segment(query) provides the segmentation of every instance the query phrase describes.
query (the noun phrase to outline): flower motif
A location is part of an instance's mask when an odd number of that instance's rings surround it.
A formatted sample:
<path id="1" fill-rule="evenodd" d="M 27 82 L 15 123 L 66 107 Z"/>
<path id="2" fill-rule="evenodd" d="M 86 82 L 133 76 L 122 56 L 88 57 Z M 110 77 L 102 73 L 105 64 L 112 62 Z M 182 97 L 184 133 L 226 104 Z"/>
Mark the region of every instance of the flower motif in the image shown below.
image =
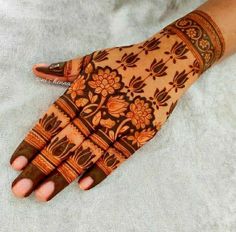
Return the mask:
<path id="1" fill-rule="evenodd" d="M 176 59 L 187 59 L 187 56 L 185 54 L 189 51 L 186 46 L 183 42 L 180 42 L 180 43 L 176 41 L 174 45 L 172 46 L 171 51 L 164 52 L 166 53 L 164 54 L 171 55 L 170 58 L 173 59 L 173 63 L 175 64 L 176 63 Z"/>
<path id="2" fill-rule="evenodd" d="M 166 88 L 162 89 L 161 91 L 157 88 L 154 94 L 155 101 L 154 102 L 154 106 L 155 104 L 158 110 L 160 106 L 167 106 L 166 100 L 167 102 L 171 97 L 169 96 L 167 90 L 166 92 Z"/>
<path id="3" fill-rule="evenodd" d="M 152 113 L 152 108 L 150 108 L 149 103 L 140 98 L 136 98 L 134 102 L 130 104 L 130 110 L 127 114 L 126 117 L 131 120 L 132 123 L 137 129 L 144 128 L 148 125 L 150 124 L 150 120 L 153 118 Z"/>
<path id="4" fill-rule="evenodd" d="M 209 62 L 211 58 L 211 54 L 207 53 L 206 53 L 204 57 L 206 62 Z"/>
<path id="5" fill-rule="evenodd" d="M 82 64 L 82 68 L 85 72 L 87 74 L 92 73 L 94 69 L 92 62 L 92 60 L 93 54 L 88 54 L 90 55 L 86 55 L 83 59 Z"/>
<path id="6" fill-rule="evenodd" d="M 155 125 L 156 131 L 159 131 L 161 129 L 162 125 L 162 123 L 160 122 L 156 122 Z"/>
<path id="7" fill-rule="evenodd" d="M 120 66 L 123 67 L 124 71 L 125 69 L 126 71 L 127 67 L 135 67 L 138 65 L 134 64 L 141 58 L 138 58 L 138 54 L 134 54 L 133 52 L 129 54 L 125 53 L 122 57 L 121 60 L 117 60 L 116 62 L 122 65 Z"/>
<path id="8" fill-rule="evenodd" d="M 103 126 L 103 127 L 111 129 L 115 124 L 115 121 L 114 121 L 110 119 L 101 119 L 100 122 L 101 126 Z"/>
<path id="9" fill-rule="evenodd" d="M 186 26 L 188 23 L 188 21 L 184 19 L 181 20 L 177 23 L 181 26 Z"/>
<path id="10" fill-rule="evenodd" d="M 154 81 L 156 77 L 161 77 L 166 75 L 168 73 L 164 72 L 167 70 L 167 66 L 165 66 L 165 63 L 164 63 L 162 58 L 158 63 L 156 59 L 154 59 L 150 67 L 150 69 L 146 69 L 147 72 L 150 72 L 150 75 L 153 76 Z"/>
<path id="11" fill-rule="evenodd" d="M 175 33 L 171 30 L 167 28 L 165 28 L 159 33 L 167 37 L 168 39 L 171 35 L 175 35 Z"/>
<path id="12" fill-rule="evenodd" d="M 71 95 L 71 97 L 73 100 L 79 95 L 83 95 L 84 91 L 83 91 L 85 88 L 85 80 L 83 76 L 80 76 L 69 88 L 67 93 Z"/>
<path id="13" fill-rule="evenodd" d="M 61 159 L 65 159 L 68 155 L 71 150 L 75 145 L 74 143 L 71 143 L 67 136 L 65 136 L 61 138 L 57 137 L 52 141 L 46 149 L 50 153 L 54 156 L 59 157 Z"/>
<path id="14" fill-rule="evenodd" d="M 180 73 L 177 71 L 174 77 L 172 82 L 169 82 L 169 84 L 173 86 L 174 89 L 175 87 L 175 92 L 179 91 L 178 90 L 178 88 L 183 88 L 185 87 L 184 83 L 190 78 L 186 77 L 189 75 L 185 72 L 185 70 Z"/>
<path id="15" fill-rule="evenodd" d="M 158 38 L 154 38 L 156 37 L 152 38 L 154 39 L 148 40 L 146 42 L 145 41 L 143 45 L 142 45 L 138 47 L 144 50 L 146 55 L 148 54 L 148 52 L 159 49 L 160 39 Z"/>
<path id="16" fill-rule="evenodd" d="M 86 98 L 80 98 L 74 102 L 76 103 L 75 104 L 79 107 L 83 107 L 90 101 Z"/>
<path id="17" fill-rule="evenodd" d="M 96 62 L 100 62 L 108 59 L 107 55 L 109 54 L 106 50 L 102 50 L 102 51 L 97 52 L 95 56 L 94 57 L 94 61 Z"/>
<path id="18" fill-rule="evenodd" d="M 190 64 L 189 67 L 192 69 L 193 75 L 198 74 L 200 71 L 200 66 L 198 61 L 196 59 L 191 66 Z"/>
<path id="19" fill-rule="evenodd" d="M 119 117 L 124 115 L 124 111 L 127 109 L 128 105 L 128 104 L 123 98 L 123 96 L 113 96 L 115 97 L 110 97 L 107 102 L 107 105 L 108 113 L 113 116 L 118 118 Z"/>
<path id="20" fill-rule="evenodd" d="M 42 117 L 39 121 L 39 123 L 46 132 L 50 132 L 51 135 L 54 135 L 58 133 L 58 132 L 61 128 L 60 126 L 62 121 L 58 119 L 58 115 L 57 117 L 54 113 L 52 113 L 49 115 L 46 113 L 43 118 Z"/>
<path id="21" fill-rule="evenodd" d="M 118 153 L 114 148 L 110 148 L 108 153 L 107 151 L 102 157 L 102 159 L 106 166 L 112 170 L 116 169 L 118 165 L 120 162 L 117 156 L 117 152 Z"/>
<path id="22" fill-rule="evenodd" d="M 130 81 L 128 86 L 125 86 L 125 87 L 129 93 L 130 91 L 131 93 L 132 98 L 134 95 L 134 93 L 143 93 L 144 91 L 143 89 L 146 85 L 142 79 L 141 80 L 141 76 L 137 77 L 137 78 L 134 76 L 133 76 Z"/>
<path id="23" fill-rule="evenodd" d="M 132 145 L 137 144 L 138 148 L 139 147 L 143 146 L 146 142 L 153 138 L 155 134 L 155 131 L 150 128 L 146 129 L 148 130 L 144 130 L 140 132 L 136 131 L 133 136 L 128 136 L 128 140 L 131 140 L 132 141 Z"/>
<path id="24" fill-rule="evenodd" d="M 172 103 L 170 107 L 168 112 L 166 112 L 167 118 L 167 120 L 175 108 L 177 104 L 178 101 L 176 101 Z"/>
<path id="25" fill-rule="evenodd" d="M 124 45 L 126 46 L 114 47 L 117 48 L 119 49 L 119 51 L 123 51 L 124 49 L 133 47 L 135 45 Z"/>
<path id="26" fill-rule="evenodd" d="M 85 149 L 81 146 L 75 150 L 73 155 L 72 158 L 75 163 L 84 168 L 87 168 L 91 166 L 91 164 L 93 164 L 92 160 L 95 156 L 95 153 L 94 155 L 90 148 L 87 148 Z"/>
<path id="27" fill-rule="evenodd" d="M 190 28 L 186 30 L 187 35 L 191 38 L 192 38 L 196 37 L 197 33 L 197 32 L 194 28 Z"/>
<path id="28" fill-rule="evenodd" d="M 95 93 L 100 94 L 104 97 L 106 97 L 110 94 L 113 94 L 115 91 L 116 90 L 121 88 L 120 78 L 121 79 L 116 70 L 112 70 L 108 67 L 103 68 L 98 68 L 98 72 L 92 75 L 93 80 L 88 82 L 89 86 L 94 89 L 95 89 Z"/>
<path id="29" fill-rule="evenodd" d="M 205 40 L 206 39 L 201 39 L 199 42 L 200 47 L 203 49 L 205 49 L 209 47 L 210 45 L 209 41 Z"/>

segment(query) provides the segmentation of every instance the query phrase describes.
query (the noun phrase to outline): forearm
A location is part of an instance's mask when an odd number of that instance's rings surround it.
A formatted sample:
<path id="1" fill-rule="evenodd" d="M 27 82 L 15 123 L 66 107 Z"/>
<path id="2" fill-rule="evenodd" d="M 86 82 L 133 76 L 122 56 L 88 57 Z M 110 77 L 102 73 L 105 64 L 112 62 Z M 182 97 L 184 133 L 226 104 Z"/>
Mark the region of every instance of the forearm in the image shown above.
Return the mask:
<path id="1" fill-rule="evenodd" d="M 227 56 L 236 52 L 236 1 L 234 0 L 208 0 L 208 1 L 199 7 L 198 9 L 207 13 L 214 21 L 218 26 L 221 31 L 224 38 L 225 44 L 225 51 L 223 57 L 227 57 Z"/>
<path id="2" fill-rule="evenodd" d="M 224 1 L 220 0 L 209 0 L 195 10 L 186 15 L 164 28 L 164 31 L 169 31 L 177 35 L 187 46 L 192 52 L 197 59 L 200 64 L 201 73 L 208 69 L 215 63 L 236 52 L 236 27 L 234 22 L 236 22 L 236 0 L 228 0 Z M 150 39 L 155 38 L 160 36 L 160 33 L 157 33 Z"/>

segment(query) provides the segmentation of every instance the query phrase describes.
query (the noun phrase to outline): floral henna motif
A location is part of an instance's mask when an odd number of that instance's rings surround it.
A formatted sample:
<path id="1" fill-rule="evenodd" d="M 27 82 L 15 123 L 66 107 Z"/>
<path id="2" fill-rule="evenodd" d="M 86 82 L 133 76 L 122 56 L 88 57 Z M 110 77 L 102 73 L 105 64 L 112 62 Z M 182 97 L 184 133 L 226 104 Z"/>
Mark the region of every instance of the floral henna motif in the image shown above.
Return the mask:
<path id="1" fill-rule="evenodd" d="M 161 47 L 159 46 L 161 42 L 160 43 L 160 38 L 157 38 L 155 37 L 150 40 L 148 40 L 145 42 L 140 46 L 138 48 L 142 49 L 142 51 L 144 51 L 147 56 L 148 54 L 148 53 L 152 51 L 157 50 Z"/>
<path id="2" fill-rule="evenodd" d="M 82 96 L 84 94 L 84 90 L 86 86 L 85 85 L 85 81 L 84 76 L 80 76 L 73 84 L 73 85 L 70 86 L 67 93 L 70 94 L 72 99 L 74 100 L 78 95 Z"/>
<path id="3" fill-rule="evenodd" d="M 138 57 L 139 54 L 134 54 L 133 52 L 129 54 L 125 53 L 122 57 L 121 60 L 117 60 L 116 62 L 121 65 L 119 66 L 124 68 L 122 69 L 125 70 L 128 68 L 132 68 L 137 67 L 136 62 L 141 59 L 139 58 Z"/>
<path id="4" fill-rule="evenodd" d="M 156 132 L 155 131 L 155 130 L 149 128 L 140 132 L 136 131 L 134 134 L 134 135 L 128 137 L 128 141 L 129 140 L 131 141 L 133 145 L 135 144 L 139 147 L 143 146 L 146 142 L 153 138 Z"/>
<path id="5" fill-rule="evenodd" d="M 150 73 L 149 75 L 153 77 L 154 81 L 157 77 L 161 77 L 167 75 L 167 72 L 166 71 L 168 67 L 166 65 L 167 62 L 164 62 L 162 58 L 158 63 L 156 59 L 154 59 L 149 69 L 146 69 L 146 71 Z"/>
<path id="6" fill-rule="evenodd" d="M 168 105 L 167 102 L 171 97 L 172 96 L 168 95 L 168 91 L 166 91 L 166 88 L 162 89 L 161 91 L 157 88 L 154 94 L 154 98 L 150 97 L 150 100 L 152 100 L 154 105 L 155 105 L 157 109 L 160 109 L 158 108 L 162 106 L 166 106 Z"/>
<path id="7" fill-rule="evenodd" d="M 173 104 L 172 102 L 170 108 L 168 112 L 166 112 L 167 118 L 167 120 L 175 108 L 177 104 L 178 101 L 175 101 Z"/>
<path id="8" fill-rule="evenodd" d="M 108 51 L 104 50 L 101 51 L 97 52 L 97 53 L 94 57 L 94 59 L 93 57 L 94 62 L 99 62 L 110 59 L 108 57 L 109 54 Z"/>
<path id="9" fill-rule="evenodd" d="M 145 100 L 140 98 L 136 98 L 133 103 L 130 104 L 130 110 L 127 114 L 126 117 L 131 120 L 132 123 L 137 129 L 144 128 L 149 125 L 150 125 L 150 120 L 153 119 L 153 114 L 152 116 L 153 110 L 150 106 L 149 102 L 145 101 Z"/>
<path id="10" fill-rule="evenodd" d="M 118 74 L 116 70 L 112 70 L 108 67 L 105 67 L 105 69 L 99 68 L 98 69 L 97 73 L 92 75 L 92 79 L 94 80 L 88 82 L 89 86 L 94 89 L 95 89 L 95 93 L 100 94 L 103 96 L 101 97 L 106 97 L 109 95 L 113 94 L 115 91 L 116 90 L 121 88 L 121 78 Z"/>
<path id="11" fill-rule="evenodd" d="M 124 111 L 125 112 L 128 106 L 128 102 L 125 101 L 124 96 L 120 95 L 122 96 L 113 96 L 109 98 L 106 105 L 107 107 L 108 113 L 114 117 L 118 118 L 125 115 Z"/>
<path id="12" fill-rule="evenodd" d="M 179 90 L 177 89 L 181 89 L 185 87 L 185 85 L 184 85 L 187 80 L 189 79 L 188 77 L 188 73 L 186 73 L 185 69 L 184 72 L 183 70 L 180 74 L 177 70 L 172 82 L 169 82 L 170 86 L 171 84 L 175 90 L 176 93 Z"/>
<path id="13" fill-rule="evenodd" d="M 144 79 L 143 81 L 141 76 L 137 77 L 133 76 L 130 81 L 128 85 L 125 86 L 125 89 L 126 87 L 128 93 L 131 93 L 131 96 L 134 97 L 134 93 L 142 93 L 144 92 L 143 88 L 147 85 L 144 83 Z"/>
<path id="14" fill-rule="evenodd" d="M 170 51 L 166 51 L 165 54 L 170 55 L 170 59 L 172 59 L 174 64 L 176 63 L 178 59 L 183 60 L 183 59 L 187 59 L 186 53 L 189 51 L 187 48 L 186 44 L 182 43 L 184 42 L 178 42 L 176 41 L 174 45 L 172 47 Z"/>
<path id="15" fill-rule="evenodd" d="M 213 21 L 210 16 L 203 12 L 198 10 L 195 10 L 167 27 L 168 31 L 170 30 L 174 32 L 184 40 L 184 41 L 192 51 L 199 62 L 201 71 L 202 72 L 209 68 L 211 65 L 221 58 L 224 52 L 225 45 L 223 37 L 217 25 Z"/>

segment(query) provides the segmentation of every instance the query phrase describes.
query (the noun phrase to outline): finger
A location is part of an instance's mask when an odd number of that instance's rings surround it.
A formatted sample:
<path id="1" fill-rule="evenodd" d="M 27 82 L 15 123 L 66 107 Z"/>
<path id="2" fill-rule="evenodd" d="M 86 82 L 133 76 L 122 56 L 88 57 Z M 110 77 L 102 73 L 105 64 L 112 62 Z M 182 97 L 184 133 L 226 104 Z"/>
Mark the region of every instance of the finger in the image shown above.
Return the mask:
<path id="1" fill-rule="evenodd" d="M 34 126 L 14 152 L 10 160 L 10 163 L 14 169 L 19 170 L 23 169 L 28 163 L 28 162 L 32 160 L 36 154 L 38 154 L 51 139 L 54 136 L 62 130 L 76 115 L 79 111 L 79 108 L 75 105 L 73 101 L 69 95 L 64 94 L 52 105 L 50 107 L 46 113 L 41 117 L 35 126 Z"/>
<path id="2" fill-rule="evenodd" d="M 105 133 L 102 129 L 100 129 L 94 133 L 87 139 L 82 143 L 80 147 L 78 147 L 68 159 L 58 167 L 56 171 L 48 178 L 44 182 L 35 192 L 37 198 L 42 201 L 47 201 L 51 199 L 66 187 L 72 182 L 80 175 L 86 170 L 94 164 L 106 151 L 113 142 Z M 52 186 L 54 187 L 49 189 L 48 186 Z"/>
<path id="3" fill-rule="evenodd" d="M 133 146 L 127 138 L 130 136 L 126 136 L 115 142 L 113 146 L 109 148 L 103 156 L 88 170 L 82 175 L 78 183 L 79 183 L 80 188 L 84 190 L 88 190 L 94 187 L 100 183 L 118 167 L 138 149 L 138 148 Z"/>
<path id="4" fill-rule="evenodd" d="M 79 147 L 88 135 L 90 135 L 94 128 L 90 127 L 86 121 L 80 121 L 84 119 L 74 119 L 71 123 L 66 126 L 63 130 L 54 137 L 51 141 L 32 161 L 14 181 L 12 185 L 12 190 L 16 195 L 22 196 L 21 192 L 24 192 L 23 196 L 28 196 L 42 180 L 54 170 L 62 162 L 69 157 L 72 152 L 78 147 Z M 26 190 L 24 184 L 26 180 L 31 183 Z"/>
<path id="5" fill-rule="evenodd" d="M 68 61 L 62 62 L 54 63 L 50 65 L 46 64 L 37 64 L 33 66 L 33 73 L 39 78 L 54 82 L 73 82 L 81 73 L 86 67 L 91 60 L 92 59 L 92 55 L 88 55 L 88 56 L 76 58 Z M 86 69 L 87 73 L 89 73 L 89 69 Z"/>

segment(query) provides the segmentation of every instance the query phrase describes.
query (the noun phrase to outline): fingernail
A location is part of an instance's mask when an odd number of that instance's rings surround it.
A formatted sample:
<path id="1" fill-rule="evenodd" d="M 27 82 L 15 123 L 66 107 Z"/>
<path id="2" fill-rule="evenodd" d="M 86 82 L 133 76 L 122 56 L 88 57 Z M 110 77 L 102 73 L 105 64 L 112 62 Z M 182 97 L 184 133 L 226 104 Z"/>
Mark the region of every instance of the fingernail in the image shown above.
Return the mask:
<path id="1" fill-rule="evenodd" d="M 13 169 L 18 170 L 18 171 L 23 169 L 27 164 L 28 162 L 27 158 L 23 156 L 21 156 L 17 157 L 13 162 L 12 165 L 11 165 Z"/>
<path id="2" fill-rule="evenodd" d="M 41 72 L 42 73 L 55 75 L 62 76 L 64 75 L 64 69 L 66 62 L 61 62 L 57 63 L 54 63 L 50 65 L 46 64 L 37 64 L 33 67 L 33 71 L 36 70 L 37 72 Z M 36 72 L 35 74 L 37 74 Z"/>
<path id="3" fill-rule="evenodd" d="M 45 73 L 46 72 L 47 74 L 49 65 L 47 64 L 38 64 L 36 65 L 32 68 L 36 70 L 36 71 Z"/>
<path id="4" fill-rule="evenodd" d="M 86 177 L 85 177 L 79 181 L 79 185 L 81 189 L 85 190 L 89 189 L 89 187 L 93 184 L 94 180 L 89 176 L 88 176 Z"/>
<path id="5" fill-rule="evenodd" d="M 20 197 L 21 197 L 21 198 L 26 196 L 26 195 L 31 189 L 33 185 L 33 184 L 32 180 L 26 178 L 19 180 L 12 188 L 12 192 L 13 192 L 15 196 Z"/>
<path id="6" fill-rule="evenodd" d="M 50 181 L 46 182 L 47 183 L 41 185 L 35 192 L 35 194 L 36 198 L 40 201 L 47 201 L 51 195 L 54 191 L 55 187 L 55 185 L 53 181 Z"/>

